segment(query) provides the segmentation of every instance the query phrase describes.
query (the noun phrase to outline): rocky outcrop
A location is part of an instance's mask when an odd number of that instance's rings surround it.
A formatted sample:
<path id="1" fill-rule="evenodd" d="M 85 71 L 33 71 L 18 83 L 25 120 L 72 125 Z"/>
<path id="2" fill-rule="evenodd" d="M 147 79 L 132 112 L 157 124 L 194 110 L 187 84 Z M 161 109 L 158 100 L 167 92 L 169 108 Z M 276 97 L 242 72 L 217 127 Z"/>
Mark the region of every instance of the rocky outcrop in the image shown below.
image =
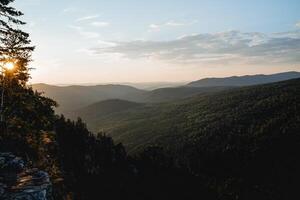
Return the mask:
<path id="1" fill-rule="evenodd" d="M 30 168 L 26 167 L 25 162 L 21 158 L 17 157 L 10 153 L 0 153 L 0 200 L 52 200 L 51 195 L 51 183 L 48 174 L 35 168 Z"/>

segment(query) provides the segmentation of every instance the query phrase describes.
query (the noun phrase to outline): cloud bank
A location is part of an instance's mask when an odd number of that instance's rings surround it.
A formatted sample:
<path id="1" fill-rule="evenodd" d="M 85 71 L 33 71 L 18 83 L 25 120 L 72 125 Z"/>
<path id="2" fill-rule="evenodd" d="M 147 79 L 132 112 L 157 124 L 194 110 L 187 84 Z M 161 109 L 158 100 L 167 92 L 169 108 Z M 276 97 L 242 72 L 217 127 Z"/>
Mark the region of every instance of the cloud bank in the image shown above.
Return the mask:
<path id="1" fill-rule="evenodd" d="M 248 32 L 232 31 L 210 34 L 203 34 L 191 35 L 168 41 L 139 41 L 113 42 L 114 45 L 106 47 L 101 46 L 91 49 L 96 54 L 100 56 L 104 54 L 119 54 L 126 58 L 133 59 L 142 58 L 155 59 L 180 64 L 249 64 L 254 64 L 267 65 L 280 64 L 295 65 L 300 64 L 300 30 L 295 31 L 267 34 L 256 32 Z"/>

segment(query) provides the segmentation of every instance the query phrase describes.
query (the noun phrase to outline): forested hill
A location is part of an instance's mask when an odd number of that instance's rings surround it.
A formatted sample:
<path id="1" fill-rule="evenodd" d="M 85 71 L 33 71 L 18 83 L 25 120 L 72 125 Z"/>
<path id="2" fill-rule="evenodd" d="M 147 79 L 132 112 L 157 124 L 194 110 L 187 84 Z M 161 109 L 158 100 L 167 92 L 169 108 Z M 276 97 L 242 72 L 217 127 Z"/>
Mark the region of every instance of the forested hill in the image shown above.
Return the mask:
<path id="1" fill-rule="evenodd" d="M 59 106 L 56 110 L 60 113 L 63 113 L 73 111 L 85 107 L 102 100 L 113 99 L 128 99 L 128 97 L 134 98 L 142 95 L 145 91 L 129 86 L 123 85 L 108 85 L 86 86 L 56 86 L 44 84 L 33 84 L 34 91 L 35 90 L 46 93 L 44 95 L 54 99 L 58 102 Z"/>
<path id="2" fill-rule="evenodd" d="M 117 142 L 122 142 L 126 145 L 130 152 L 136 152 L 151 144 L 158 144 L 168 148 L 175 150 L 200 139 L 212 148 L 224 148 L 239 137 L 257 139 L 267 137 L 271 138 L 289 134 L 295 129 L 299 130 L 300 110 L 300 78 L 288 81 L 264 85 L 229 90 L 209 95 L 202 95 L 185 100 L 172 103 L 167 103 L 155 105 L 147 105 L 136 107 L 122 112 L 114 113 L 95 119 L 89 126 L 94 130 L 106 130 Z"/>
<path id="3" fill-rule="evenodd" d="M 141 90 L 130 86 L 124 85 L 108 85 L 86 86 L 56 86 L 44 84 L 34 84 L 33 89 L 43 93 L 43 95 L 54 99 L 58 102 L 59 106 L 56 109 L 57 113 L 62 113 L 69 117 L 73 117 L 73 113 L 78 113 L 84 108 L 103 101 L 114 99 L 118 99 L 142 103 L 156 103 L 172 101 L 189 97 L 199 94 L 206 93 L 215 92 L 223 90 L 228 89 L 228 87 L 206 87 L 200 88 L 186 87 L 166 88 L 156 89 L 151 91 Z"/>
<path id="4" fill-rule="evenodd" d="M 264 199 L 280 200 L 287 199 L 294 199 L 299 196 L 298 188 L 300 176 L 299 170 L 300 164 L 299 158 L 300 154 L 300 79 L 294 79 L 288 81 L 236 89 L 220 92 L 216 94 L 207 94 L 177 102 L 154 105 L 146 105 L 137 107 L 121 112 L 101 117 L 93 126 L 106 130 L 117 142 L 123 142 L 132 155 L 139 155 L 142 151 L 161 164 L 161 150 L 177 166 L 187 170 L 194 175 L 204 181 L 205 185 L 217 191 L 218 199 Z"/>
<path id="5" fill-rule="evenodd" d="M 224 86 L 246 86 L 262 84 L 270 83 L 288 80 L 298 78 L 300 78 L 300 72 L 296 72 L 292 71 L 293 72 L 287 72 L 268 75 L 258 74 L 260 75 L 258 75 L 236 76 L 223 78 L 207 78 L 192 82 L 188 84 L 188 86 L 193 87 L 203 87 Z"/>
<path id="6" fill-rule="evenodd" d="M 123 85 L 107 85 L 85 86 L 56 86 L 44 84 L 33 84 L 33 89 L 44 93 L 43 95 L 56 100 L 60 106 L 56 108 L 57 113 L 63 113 L 69 117 L 73 117 L 72 113 L 78 113 L 78 110 L 82 110 L 83 108 L 102 101 L 113 99 L 118 99 L 135 102 L 144 103 L 158 103 L 174 101 L 206 93 L 212 93 L 217 92 L 235 87 L 254 85 L 282 81 L 295 78 L 300 78 L 300 72 L 288 72 L 269 75 L 260 75 L 236 77 L 216 78 L 208 78 L 193 82 L 187 85 L 184 85 L 180 87 L 171 87 L 155 89 L 150 91 L 138 89 L 131 86 Z"/>
<path id="7" fill-rule="evenodd" d="M 69 113 L 69 115 L 76 119 L 76 117 L 80 116 L 80 117 L 85 119 L 85 120 L 90 122 L 101 117 L 104 117 L 110 114 L 128 110 L 134 108 L 138 107 L 143 105 L 144 104 L 132 102 L 124 100 L 116 99 L 112 99 L 110 100 L 105 100 L 91 105 L 83 108 L 75 112 L 73 112 Z"/>

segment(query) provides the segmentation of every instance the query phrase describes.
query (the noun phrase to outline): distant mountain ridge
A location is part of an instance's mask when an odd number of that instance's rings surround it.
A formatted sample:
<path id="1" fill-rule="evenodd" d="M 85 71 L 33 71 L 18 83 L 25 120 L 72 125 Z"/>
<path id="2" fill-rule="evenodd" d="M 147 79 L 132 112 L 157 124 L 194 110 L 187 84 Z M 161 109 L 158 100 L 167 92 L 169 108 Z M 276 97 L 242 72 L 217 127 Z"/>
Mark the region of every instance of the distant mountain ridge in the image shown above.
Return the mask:
<path id="1" fill-rule="evenodd" d="M 261 84 L 270 83 L 288 80 L 291 79 L 300 78 L 300 72 L 292 71 L 290 72 L 286 72 L 268 75 L 259 74 L 257 75 L 236 76 L 221 78 L 207 78 L 192 82 L 188 84 L 187 85 L 187 86 L 192 87 L 206 87 L 227 86 L 246 86 L 257 85 Z"/>
<path id="2" fill-rule="evenodd" d="M 170 102 L 195 96 L 201 94 L 213 93 L 229 89 L 234 87 L 247 86 L 282 81 L 296 78 L 300 78 L 300 72 L 285 72 L 287 73 L 282 73 L 270 75 L 260 75 L 220 78 L 208 78 L 189 83 L 188 85 L 184 85 L 180 87 L 172 87 L 155 89 L 150 91 L 146 90 L 138 89 L 134 87 L 126 85 L 111 84 L 107 85 L 85 86 L 80 86 L 76 85 L 70 86 L 56 86 L 44 84 L 34 84 L 33 88 L 40 92 L 44 92 L 44 95 L 56 100 L 60 106 L 55 110 L 59 113 L 63 113 L 68 117 L 73 117 L 75 113 L 79 113 L 78 111 L 91 105 L 99 103 L 102 105 L 101 101 L 116 99 L 133 102 L 142 103 L 157 103 Z"/>
<path id="3" fill-rule="evenodd" d="M 224 90 L 230 87 L 203 87 L 201 88 L 185 87 L 163 88 L 150 91 L 142 90 L 130 86 L 124 85 L 109 85 L 87 86 L 56 86 L 44 84 L 36 84 L 32 86 L 36 90 L 40 92 L 44 92 L 44 95 L 54 99 L 58 102 L 59 106 L 56 110 L 58 113 L 62 113 L 69 117 L 73 117 L 75 112 L 76 114 L 78 110 L 87 107 L 91 105 L 100 103 L 102 105 L 101 101 L 116 99 L 140 103 L 159 103 L 173 101 L 186 98 L 191 97 L 195 95 L 206 93 L 216 92 Z"/>
<path id="4" fill-rule="evenodd" d="M 32 89 L 46 93 L 43 95 L 54 99 L 58 102 L 59 106 L 57 109 L 57 112 L 64 113 L 76 110 L 90 105 L 99 101 L 110 99 L 126 99 L 135 98 L 141 96 L 145 91 L 130 86 L 124 85 L 108 85 L 86 86 L 56 86 L 44 84 L 34 84 Z"/>

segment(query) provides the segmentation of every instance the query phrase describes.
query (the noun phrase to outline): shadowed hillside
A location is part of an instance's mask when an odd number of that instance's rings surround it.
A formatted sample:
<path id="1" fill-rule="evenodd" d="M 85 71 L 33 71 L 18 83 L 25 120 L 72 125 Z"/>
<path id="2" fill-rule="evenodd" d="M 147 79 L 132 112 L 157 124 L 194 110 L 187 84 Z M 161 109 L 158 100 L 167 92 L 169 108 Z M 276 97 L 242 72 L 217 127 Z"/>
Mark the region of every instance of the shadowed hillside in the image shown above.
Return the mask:
<path id="1" fill-rule="evenodd" d="M 69 86 L 65 87 L 55 86 L 43 84 L 36 84 L 32 86 L 36 91 L 44 92 L 44 95 L 52 98 L 56 100 L 60 106 L 55 110 L 60 113 L 65 113 L 70 112 L 97 102 L 102 100 L 113 99 L 126 99 L 129 97 L 134 98 L 134 97 L 142 95 L 145 91 L 134 88 L 134 87 L 122 85 L 109 85 L 87 86 Z"/>
<path id="2" fill-rule="evenodd" d="M 259 84 L 276 82 L 300 77 L 300 73 L 296 72 L 286 72 L 288 73 L 283 73 L 271 75 L 260 75 L 236 77 L 220 78 L 208 78 L 193 82 L 183 87 L 165 88 L 156 89 L 151 91 L 142 90 L 126 85 L 109 85 L 87 86 L 56 86 L 44 84 L 37 84 L 33 85 L 34 90 L 41 92 L 46 96 L 54 99 L 58 102 L 59 106 L 56 110 L 59 113 L 65 114 L 69 117 L 74 117 L 74 115 L 69 113 L 81 113 L 77 110 L 81 110 L 85 107 L 98 102 L 111 99 L 118 99 L 135 102 L 144 103 L 156 103 L 169 102 L 186 98 L 205 93 L 217 92 L 239 86 L 255 85 Z"/>
<path id="3" fill-rule="evenodd" d="M 200 88 L 188 87 L 165 88 L 162 88 L 151 91 L 146 93 L 138 99 L 134 101 L 149 103 L 156 103 L 169 102 L 177 100 L 191 97 L 197 95 L 207 93 L 211 93 L 218 92 L 224 90 L 230 89 L 232 87 L 225 87 L 219 86 L 221 87 L 204 87 Z"/>
<path id="4" fill-rule="evenodd" d="M 127 101 L 125 100 L 113 99 L 111 100 L 105 100 L 91 105 L 83 108 L 75 112 L 68 114 L 74 117 L 75 118 L 79 116 L 87 121 L 92 122 L 92 121 L 101 117 L 105 117 L 105 116 L 110 114 L 127 110 L 140 106 L 144 105 L 143 104 Z"/>
<path id="5" fill-rule="evenodd" d="M 43 84 L 37 84 L 32 86 L 36 91 L 44 92 L 44 96 L 50 97 L 57 100 L 59 107 L 55 110 L 59 113 L 63 113 L 69 117 L 78 117 L 74 113 L 79 114 L 86 107 L 92 104 L 102 101 L 113 99 L 118 99 L 142 103 L 156 103 L 172 101 L 189 97 L 199 94 L 211 92 L 215 92 L 227 89 L 230 87 L 212 87 L 196 88 L 188 87 L 166 88 L 157 89 L 152 91 L 148 91 L 140 90 L 130 86 L 122 85 L 110 85 L 88 86 L 69 86 L 65 87 L 55 86 Z"/>
<path id="6" fill-rule="evenodd" d="M 300 164 L 299 160 L 300 134 L 300 79 L 294 79 L 289 81 L 234 89 L 212 94 L 205 94 L 172 103 L 148 104 L 138 106 L 119 112 L 115 112 L 98 118 L 89 125 L 95 130 L 103 130 L 114 138 L 118 142 L 123 142 L 131 155 L 139 155 L 145 153 L 155 160 L 160 160 L 160 151 L 176 165 L 188 171 L 205 182 L 206 186 L 214 190 L 220 199 L 292 199 L 299 195 L 297 189 L 298 181 L 300 177 L 299 170 Z"/>
<path id="7" fill-rule="evenodd" d="M 220 132 L 241 133 L 253 135 L 277 132 L 280 130 L 288 129 L 291 124 L 296 125 L 299 118 L 299 112 L 300 79 L 277 83 L 231 90 L 209 95 L 210 94 L 202 95 L 185 100 L 172 103 L 154 104 L 149 104 L 133 108 L 122 112 L 114 113 L 94 119 L 89 125 L 93 130 L 106 130 L 117 142 L 123 142 L 132 153 L 149 144 L 161 144 L 170 148 L 177 148 L 175 144 L 182 145 L 184 141 L 188 141 L 195 137 L 205 136 Z"/>

